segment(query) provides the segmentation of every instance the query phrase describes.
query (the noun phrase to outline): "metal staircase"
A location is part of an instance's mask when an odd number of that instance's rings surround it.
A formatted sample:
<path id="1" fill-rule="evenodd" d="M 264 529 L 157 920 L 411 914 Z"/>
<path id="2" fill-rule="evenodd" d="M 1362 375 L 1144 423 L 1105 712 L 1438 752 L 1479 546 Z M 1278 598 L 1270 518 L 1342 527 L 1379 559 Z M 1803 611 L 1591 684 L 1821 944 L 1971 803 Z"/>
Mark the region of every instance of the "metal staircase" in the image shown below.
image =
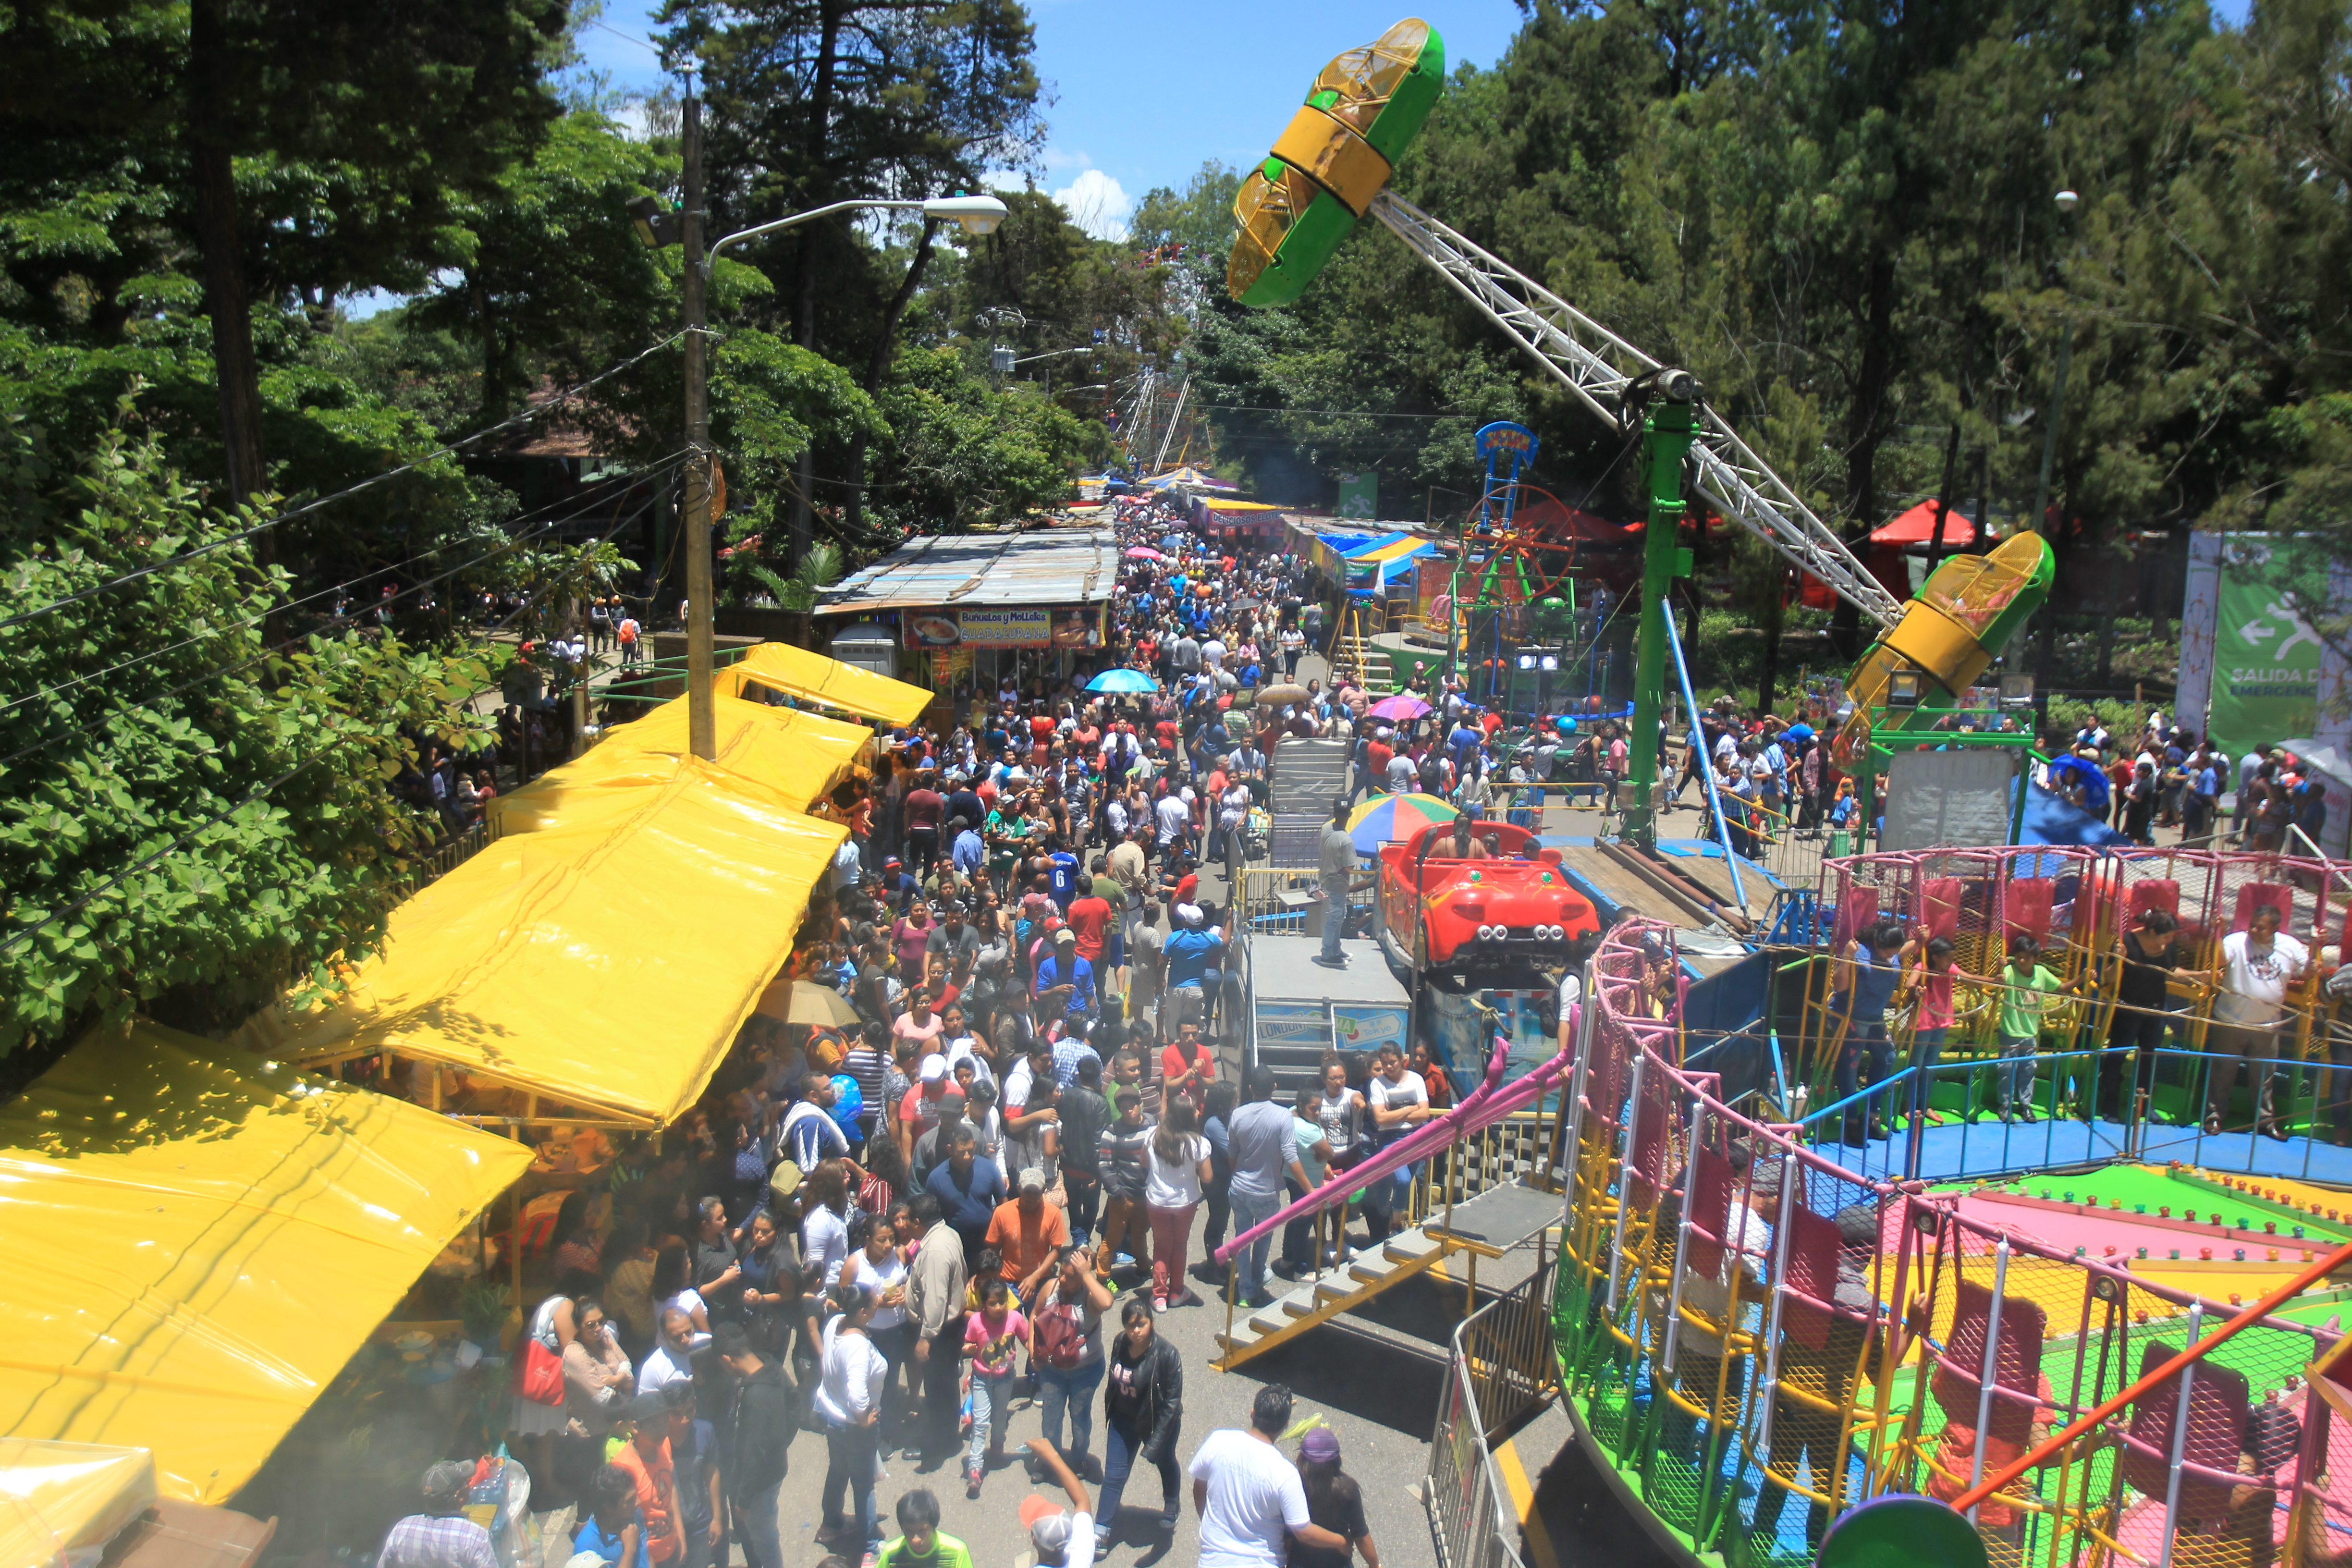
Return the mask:
<path id="1" fill-rule="evenodd" d="M 1210 1363 L 1218 1371 L 1230 1371 L 1263 1352 L 1299 1336 L 1448 1258 L 1465 1254 L 1472 1258 L 1470 1280 L 1475 1296 L 1476 1258 L 1496 1259 L 1560 1222 L 1563 1203 L 1559 1194 L 1515 1184 L 1498 1186 L 1429 1215 L 1423 1222 L 1298 1283 L 1267 1306 L 1253 1310 L 1230 1305 L 1228 1326 L 1215 1336 L 1223 1352 Z"/>
<path id="2" fill-rule="evenodd" d="M 1384 693 L 1394 689 L 1394 678 L 1389 652 L 1370 642 L 1364 608 L 1351 597 L 1341 607 L 1329 659 L 1332 684 L 1349 679 L 1370 692 Z"/>

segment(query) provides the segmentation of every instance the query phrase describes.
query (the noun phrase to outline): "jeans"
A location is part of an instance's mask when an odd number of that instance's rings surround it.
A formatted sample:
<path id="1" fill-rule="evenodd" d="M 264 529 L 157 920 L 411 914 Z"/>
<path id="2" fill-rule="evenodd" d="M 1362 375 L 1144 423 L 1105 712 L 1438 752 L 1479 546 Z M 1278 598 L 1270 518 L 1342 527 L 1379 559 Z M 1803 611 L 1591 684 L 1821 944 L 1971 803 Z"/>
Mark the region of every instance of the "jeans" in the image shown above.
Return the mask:
<path id="1" fill-rule="evenodd" d="M 1034 1368 L 1041 1400 L 1041 1433 L 1069 1462 L 1086 1455 L 1090 1447 L 1093 1430 L 1092 1400 L 1106 1373 L 1107 1361 L 1100 1357 L 1075 1369 L 1062 1370 L 1040 1363 Z M 1071 1442 L 1066 1449 L 1062 1445 L 1065 1404 L 1067 1407 Z"/>
<path id="2" fill-rule="evenodd" d="M 1884 1083 L 1892 1074 L 1892 1051 L 1884 1016 L 1866 1020 L 1857 1017 L 1852 1022 L 1834 1072 L 1834 1092 L 1839 1100 L 1847 1100 L 1859 1091 L 1858 1070 L 1864 1060 L 1869 1063 L 1871 1082 L 1874 1086 Z M 1866 1107 L 1876 1115 L 1885 1115 L 1885 1106 Z"/>
<path id="3" fill-rule="evenodd" d="M 1146 1435 L 1123 1425 L 1117 1417 L 1107 1417 L 1104 1479 L 1097 1502 L 1096 1520 L 1098 1539 L 1108 1539 L 1114 1531 L 1125 1488 Z M 1172 1520 L 1181 1514 L 1180 1468 L 1172 1452 L 1147 1462 L 1157 1466 L 1163 1491 L 1163 1516 Z M 1177 1447 L 1171 1436 L 1171 1450 Z"/>
<path id="4" fill-rule="evenodd" d="M 1236 1236 L 1271 1219 L 1285 1205 L 1283 1194 L 1257 1194 L 1237 1188 L 1229 1194 Z M 1238 1285 L 1240 1300 L 1248 1300 L 1263 1289 L 1273 1234 L 1269 1232 L 1250 1243 L 1233 1261 L 1239 1275 Z"/>
<path id="5" fill-rule="evenodd" d="M 2034 1037 L 2013 1037 L 2003 1034 L 2000 1037 L 2000 1065 L 1995 1069 L 1999 1109 L 2005 1120 L 2021 1101 L 2030 1109 L 2037 1070 L 2032 1054 L 2038 1039 Z"/>
<path id="6" fill-rule="evenodd" d="M 784 1561 L 780 1541 L 779 1496 L 782 1479 L 763 1488 L 752 1489 L 730 1493 L 730 1510 L 734 1522 L 735 1540 L 741 1548 L 748 1568 L 783 1568 Z"/>
<path id="7" fill-rule="evenodd" d="M 1323 880 L 1320 886 L 1324 900 L 1320 958 L 1328 964 L 1342 961 L 1342 938 L 1349 910 L 1349 881 L 1343 878 Z"/>
<path id="8" fill-rule="evenodd" d="M 1948 1026 L 1916 1029 L 1915 1033 L 1912 1050 L 1913 1073 L 1911 1093 L 1910 1113 L 1916 1121 L 1927 1111 L 1932 1083 L 1948 1032 Z"/>
<path id="9" fill-rule="evenodd" d="M 1318 1265 L 1318 1234 L 1319 1213 L 1311 1212 L 1286 1222 L 1283 1229 L 1281 1258 L 1296 1270 L 1304 1271 L 1314 1269 Z M 1286 1201 L 1295 1201 L 1307 1194 L 1295 1183 L 1286 1182 Z"/>
<path id="10" fill-rule="evenodd" d="M 1073 1170 L 1065 1161 L 1061 1168 L 1066 1203 L 1066 1215 L 1071 1241 L 1083 1247 L 1089 1241 L 1098 1221 L 1102 1194 L 1101 1182 L 1097 1173 Z"/>
<path id="11" fill-rule="evenodd" d="M 971 1420 L 966 1462 L 969 1468 L 979 1468 L 988 1449 L 1003 1450 L 1002 1434 L 992 1443 L 992 1417 L 1000 1409 L 1008 1416 L 1013 1374 L 1010 1368 L 1001 1373 L 985 1372 L 974 1364 L 971 1377 Z"/>
<path id="12" fill-rule="evenodd" d="M 1185 1294 L 1184 1269 L 1192 1219 L 1199 1205 L 1194 1204 L 1177 1208 L 1149 1207 L 1151 1250 L 1152 1295 L 1159 1300 L 1170 1300 Z"/>
<path id="13" fill-rule="evenodd" d="M 861 1550 L 879 1544 L 880 1537 L 876 1533 L 875 1484 L 879 1424 L 842 1426 L 826 1423 L 828 1466 L 821 1498 L 822 1516 L 828 1522 L 842 1520 L 841 1507 L 845 1488 L 856 1510 L 856 1521 Z"/>

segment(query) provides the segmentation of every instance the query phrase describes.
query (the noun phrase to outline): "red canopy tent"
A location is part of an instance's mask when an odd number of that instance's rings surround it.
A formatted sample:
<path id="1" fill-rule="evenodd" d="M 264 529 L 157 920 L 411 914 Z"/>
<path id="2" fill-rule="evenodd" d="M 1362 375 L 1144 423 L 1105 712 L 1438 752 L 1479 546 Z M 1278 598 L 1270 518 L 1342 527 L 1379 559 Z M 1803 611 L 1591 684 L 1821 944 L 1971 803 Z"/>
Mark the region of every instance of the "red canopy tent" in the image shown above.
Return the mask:
<path id="1" fill-rule="evenodd" d="M 1930 545 L 1934 536 L 1938 501 L 1931 498 L 1917 504 L 1872 531 L 1869 538 L 1872 544 L 1898 548 Z M 1947 552 L 1963 551 L 1973 545 L 1975 523 L 1956 505 L 1946 517 L 1943 542 Z"/>

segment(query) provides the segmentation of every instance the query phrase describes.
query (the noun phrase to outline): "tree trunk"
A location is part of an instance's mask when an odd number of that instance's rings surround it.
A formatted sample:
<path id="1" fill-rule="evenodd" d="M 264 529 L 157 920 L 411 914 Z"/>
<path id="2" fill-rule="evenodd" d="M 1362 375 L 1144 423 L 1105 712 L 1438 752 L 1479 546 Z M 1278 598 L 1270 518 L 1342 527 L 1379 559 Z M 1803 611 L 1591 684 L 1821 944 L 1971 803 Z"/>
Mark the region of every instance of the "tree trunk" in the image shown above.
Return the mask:
<path id="1" fill-rule="evenodd" d="M 1849 521 L 1844 538 L 1850 546 L 1861 543 L 1876 522 L 1875 458 L 1886 433 L 1885 405 L 1896 371 L 1892 316 L 1895 289 L 1895 263 L 1882 249 L 1872 256 L 1865 285 L 1864 339 L 1847 426 Z M 1841 658 L 1850 660 L 1859 656 L 1862 644 L 1859 607 L 1840 595 L 1832 623 L 1832 644 Z"/>
<path id="2" fill-rule="evenodd" d="M 196 200 L 196 237 L 202 255 L 205 310 L 210 321 L 224 448 L 223 469 L 229 503 L 237 506 L 263 489 L 266 481 L 257 373 L 243 260 L 227 117 L 231 91 L 225 0 L 196 0 L 192 8 L 188 79 L 191 176 Z M 266 563 L 272 553 L 268 531 L 253 536 L 254 556 Z"/>

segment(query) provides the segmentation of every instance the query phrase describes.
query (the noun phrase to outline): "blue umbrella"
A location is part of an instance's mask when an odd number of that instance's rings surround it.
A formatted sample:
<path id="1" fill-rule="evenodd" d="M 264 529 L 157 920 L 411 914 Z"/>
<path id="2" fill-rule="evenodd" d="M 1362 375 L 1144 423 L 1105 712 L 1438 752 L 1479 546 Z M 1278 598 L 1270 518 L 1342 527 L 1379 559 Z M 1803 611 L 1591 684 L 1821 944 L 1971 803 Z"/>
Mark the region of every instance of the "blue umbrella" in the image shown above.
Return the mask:
<path id="1" fill-rule="evenodd" d="M 1106 670 L 1089 682 L 1086 689 L 1097 693 L 1134 694 L 1155 692 L 1158 689 L 1156 681 L 1145 672 L 1123 667 Z"/>

